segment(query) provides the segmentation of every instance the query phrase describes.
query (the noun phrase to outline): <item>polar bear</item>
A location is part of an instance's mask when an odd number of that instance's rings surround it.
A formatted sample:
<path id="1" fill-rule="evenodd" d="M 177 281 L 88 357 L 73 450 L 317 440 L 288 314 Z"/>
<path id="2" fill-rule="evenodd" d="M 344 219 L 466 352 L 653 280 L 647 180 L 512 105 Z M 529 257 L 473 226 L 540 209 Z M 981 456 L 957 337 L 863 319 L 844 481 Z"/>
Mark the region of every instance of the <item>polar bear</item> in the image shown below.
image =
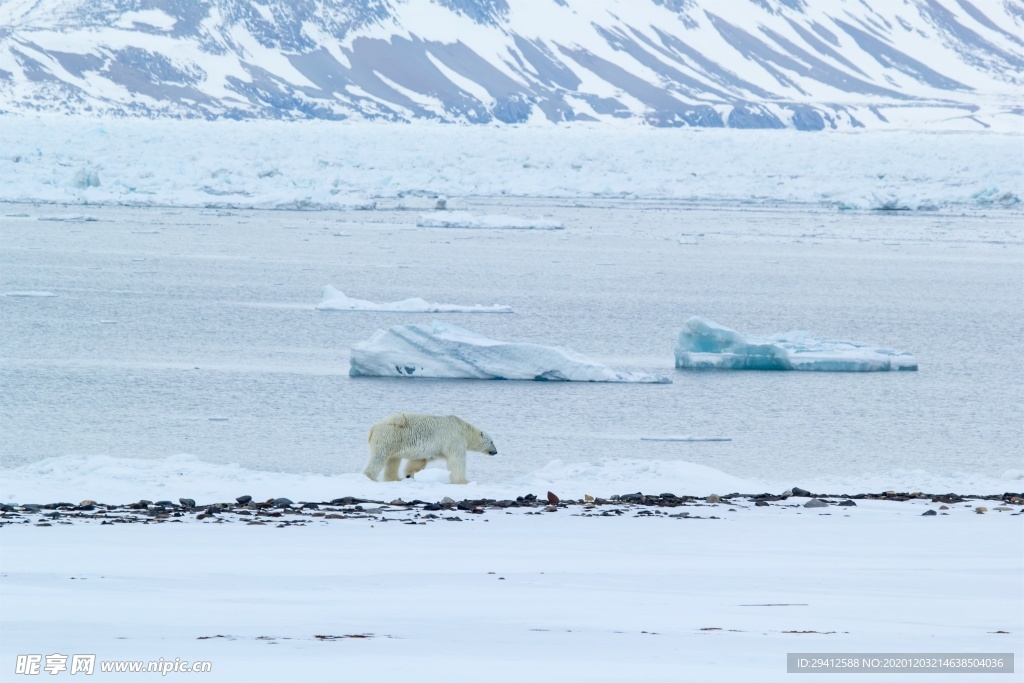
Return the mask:
<path id="1" fill-rule="evenodd" d="M 494 455 L 497 451 L 490 437 L 478 428 L 456 416 L 407 413 L 396 413 L 377 422 L 371 429 L 368 437 L 370 457 L 364 470 L 365 476 L 375 481 L 383 469 L 385 481 L 399 481 L 398 471 L 401 460 L 408 460 L 405 473 L 407 478 L 424 469 L 428 461 L 442 459 L 446 460 L 452 484 L 466 484 L 466 454 L 468 450 Z"/>

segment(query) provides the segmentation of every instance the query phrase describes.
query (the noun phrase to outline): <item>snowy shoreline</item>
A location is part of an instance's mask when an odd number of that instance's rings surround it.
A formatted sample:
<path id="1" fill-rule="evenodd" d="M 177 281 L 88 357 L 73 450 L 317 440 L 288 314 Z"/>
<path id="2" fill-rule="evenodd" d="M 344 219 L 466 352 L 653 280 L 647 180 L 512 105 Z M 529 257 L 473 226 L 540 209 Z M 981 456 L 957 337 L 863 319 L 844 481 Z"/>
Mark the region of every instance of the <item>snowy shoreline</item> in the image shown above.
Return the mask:
<path id="1" fill-rule="evenodd" d="M 31 524 L 38 527 L 78 524 L 150 523 L 243 523 L 249 525 L 293 526 L 344 519 L 364 519 L 380 522 L 398 521 L 405 524 L 423 524 L 436 521 L 463 521 L 489 513 L 540 515 L 563 511 L 572 516 L 593 517 L 631 516 L 636 517 L 662 516 L 679 519 L 723 519 L 717 515 L 773 507 L 778 512 L 848 513 L 850 509 L 867 504 L 878 510 L 878 503 L 911 503 L 894 512 L 905 515 L 910 509 L 922 516 L 970 513 L 1006 513 L 1016 517 L 1024 514 L 1024 493 L 976 494 L 901 492 L 826 494 L 793 489 L 780 495 L 731 493 L 701 497 L 663 493 L 649 496 L 639 492 L 603 498 L 587 495 L 579 499 L 563 499 L 549 491 L 546 496 L 531 493 L 511 498 L 463 499 L 459 501 L 447 496 L 436 502 L 396 499 L 389 501 L 346 496 L 327 501 L 295 501 L 281 496 L 257 503 L 248 495 L 237 497 L 234 502 L 205 502 L 182 498 L 177 502 L 166 500 L 114 504 L 85 500 L 76 505 L 71 503 L 22 504 L 16 505 L 0 504 L 0 527 Z"/>
<path id="2" fill-rule="evenodd" d="M 283 514 L 263 524 L 220 522 L 229 512 L 183 523 L 84 523 L 12 524 L 2 529 L 0 659 L 13 665 L 17 654 L 95 654 L 99 661 L 210 661 L 213 678 L 224 683 L 259 680 L 347 681 L 460 680 L 521 681 L 527 671 L 509 656 L 552 677 L 600 682 L 707 680 L 788 681 L 787 652 L 937 652 L 1012 653 L 1020 667 L 1022 629 L 1020 575 L 1020 512 L 975 512 L 977 501 L 941 505 L 927 501 L 857 500 L 856 506 L 792 507 L 735 500 L 660 508 L 609 502 L 584 515 L 581 505 L 546 512 L 543 498 L 534 508 L 468 511 L 350 513 L 348 520 L 331 518 Z M 871 680 L 895 683 L 906 675 L 882 673 Z M 102 674 L 97 664 L 95 680 L 123 680 L 123 674 Z M 190 680 L 190 673 L 171 672 L 166 680 Z"/>

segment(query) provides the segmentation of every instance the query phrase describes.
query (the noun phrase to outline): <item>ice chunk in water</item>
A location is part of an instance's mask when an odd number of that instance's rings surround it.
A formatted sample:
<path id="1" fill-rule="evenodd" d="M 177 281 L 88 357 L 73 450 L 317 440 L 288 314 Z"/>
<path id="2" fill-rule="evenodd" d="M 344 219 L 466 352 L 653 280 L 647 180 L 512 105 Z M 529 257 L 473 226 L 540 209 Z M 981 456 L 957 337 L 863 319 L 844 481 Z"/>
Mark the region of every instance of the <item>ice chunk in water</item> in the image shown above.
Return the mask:
<path id="1" fill-rule="evenodd" d="M 909 353 L 871 346 L 857 342 L 825 340 L 803 331 L 790 332 L 763 337 L 745 337 L 734 330 L 703 319 L 694 315 L 686 321 L 677 341 L 675 351 L 676 367 L 696 369 L 779 370 L 853 372 L 904 370 L 918 370 L 918 365 L 914 356 Z"/>

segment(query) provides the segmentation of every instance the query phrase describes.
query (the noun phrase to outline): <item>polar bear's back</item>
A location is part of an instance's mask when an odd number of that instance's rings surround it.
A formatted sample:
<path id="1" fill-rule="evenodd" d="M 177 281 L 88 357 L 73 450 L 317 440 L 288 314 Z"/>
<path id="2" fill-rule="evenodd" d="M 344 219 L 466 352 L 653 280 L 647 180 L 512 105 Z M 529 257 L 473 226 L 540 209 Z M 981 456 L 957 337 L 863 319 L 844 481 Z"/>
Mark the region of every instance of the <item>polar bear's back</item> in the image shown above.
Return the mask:
<path id="1" fill-rule="evenodd" d="M 415 413 L 396 413 L 382 419 L 373 425 L 369 433 L 368 440 L 371 444 L 378 442 L 387 445 L 395 450 L 415 449 L 419 447 L 466 442 L 466 435 L 475 429 L 459 417 L 452 415 L 438 415 Z"/>

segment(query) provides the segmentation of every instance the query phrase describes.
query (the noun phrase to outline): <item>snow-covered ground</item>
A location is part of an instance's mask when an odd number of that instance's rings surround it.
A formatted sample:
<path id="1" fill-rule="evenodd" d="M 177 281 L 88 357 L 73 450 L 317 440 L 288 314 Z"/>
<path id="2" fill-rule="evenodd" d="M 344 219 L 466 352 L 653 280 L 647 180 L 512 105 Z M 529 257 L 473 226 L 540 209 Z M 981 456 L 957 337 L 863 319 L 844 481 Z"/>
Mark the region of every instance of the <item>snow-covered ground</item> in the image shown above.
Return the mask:
<path id="1" fill-rule="evenodd" d="M 640 508 L 613 502 L 587 507 L 488 509 L 482 513 L 446 509 L 435 516 L 371 503 L 331 516 L 306 510 L 273 518 L 220 513 L 204 519 L 190 513 L 163 523 L 118 523 L 46 518 L 47 528 L 19 522 L 2 528 L 0 659 L 10 673 L 19 654 L 96 654 L 95 680 L 126 680 L 125 674 L 99 672 L 103 662 L 210 662 L 210 674 L 169 673 L 168 680 L 437 681 L 514 681 L 537 677 L 595 681 L 788 680 L 786 653 L 1014 653 L 1019 678 L 1024 625 L 1020 507 L 979 500 L 942 505 L 926 499 L 898 502 L 858 499 L 855 505 L 807 508 L 808 497 L 794 497 L 758 508 L 748 500 L 688 503 L 685 507 Z M 376 483 L 337 482 L 331 493 L 307 487 L 311 500 L 371 489 L 377 501 L 394 495 L 431 500 L 443 494 L 523 496 L 526 481 L 500 491 L 432 483 Z M 295 493 L 293 482 L 236 481 L 212 493 L 210 481 L 177 487 L 167 478 L 158 487 L 136 486 L 136 493 L 191 491 L 202 505 L 236 494 Z M 757 486 L 705 468 L 677 467 L 657 488 L 702 491 Z M 554 479 L 533 478 L 532 491 L 543 499 L 548 483 L 563 499 L 601 492 L 564 470 Z M 79 489 L 105 499 L 114 489 L 97 477 Z M 906 674 L 871 674 L 872 681 L 906 681 Z M 614 466 L 624 476 L 636 463 Z"/>
<path id="2" fill-rule="evenodd" d="M 1016 133 L 967 133 L 863 132 L 807 134 L 795 131 L 656 129 L 635 126 L 489 127 L 426 125 L 397 126 L 322 122 L 216 122 L 6 117 L 0 123 L 0 200 L 181 206 L 313 209 L 363 209 L 401 205 L 413 194 L 458 198 L 472 196 L 660 198 L 693 202 L 741 202 L 751 205 L 774 205 L 781 202 L 855 209 L 943 209 L 1017 207 L 1024 196 L 1023 135 Z"/>

